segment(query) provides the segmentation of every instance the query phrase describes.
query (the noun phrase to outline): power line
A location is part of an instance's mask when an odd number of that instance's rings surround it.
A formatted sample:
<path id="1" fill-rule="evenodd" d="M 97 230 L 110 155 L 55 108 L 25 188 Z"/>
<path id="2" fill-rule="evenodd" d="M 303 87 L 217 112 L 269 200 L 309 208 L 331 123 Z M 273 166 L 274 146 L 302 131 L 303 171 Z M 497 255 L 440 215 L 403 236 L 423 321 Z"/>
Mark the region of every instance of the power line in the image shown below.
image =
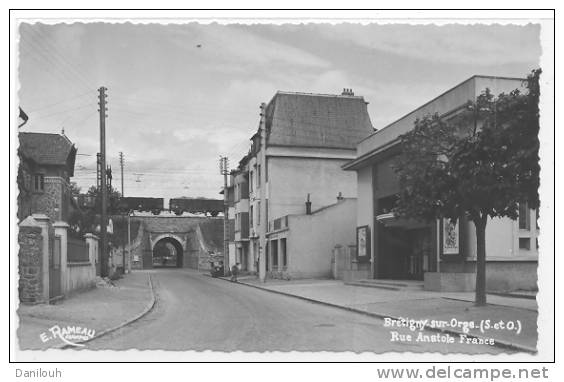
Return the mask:
<path id="1" fill-rule="evenodd" d="M 34 41 L 30 40 L 30 37 L 24 37 L 22 34 L 20 41 L 27 44 L 28 46 L 27 48 L 31 50 L 31 52 L 36 53 L 42 56 L 52 67 L 57 68 L 62 75 L 72 84 L 77 86 L 82 85 L 77 88 L 82 89 L 86 89 L 91 90 L 91 88 L 83 83 L 82 80 L 78 80 L 75 78 L 70 78 L 68 75 L 73 73 L 69 72 L 63 71 L 64 65 L 61 65 L 60 61 L 58 62 L 51 56 L 49 55 L 49 51 Z M 46 64 L 43 61 L 42 64 Z"/>
<path id="2" fill-rule="evenodd" d="M 78 84 L 69 78 L 62 72 L 58 70 L 54 70 L 57 68 L 43 53 L 23 44 L 20 44 L 20 48 L 21 48 L 23 52 L 26 52 L 31 55 L 29 56 L 39 63 L 42 68 L 47 70 L 53 77 L 59 81 L 67 82 L 67 83 L 76 90 L 73 91 L 85 91 L 82 87 L 78 86 Z M 44 65 L 47 61 L 52 65 Z M 21 42 L 26 42 L 24 39 L 20 39 Z M 42 59 L 38 56 L 40 55 L 44 58 Z M 27 43 L 29 46 L 30 44 L 28 41 Z"/>
<path id="3" fill-rule="evenodd" d="M 194 107 L 200 110 L 207 110 L 211 112 L 217 111 L 217 105 L 210 101 L 209 106 L 205 106 L 200 103 L 196 104 L 192 103 L 188 104 L 176 104 L 168 102 L 156 102 L 152 101 L 144 100 L 133 99 L 132 97 L 122 96 L 118 94 L 114 96 L 117 100 L 113 102 L 124 104 L 128 106 L 146 105 L 165 110 L 172 109 L 177 109 L 179 113 L 184 113 L 187 108 Z M 246 111 L 239 109 L 232 109 L 222 108 L 222 110 L 227 113 L 246 115 L 250 115 Z M 143 111 L 147 108 L 143 106 Z M 132 103 L 128 102 L 123 101 L 132 101 Z"/>
<path id="4" fill-rule="evenodd" d="M 62 55 L 53 42 L 51 42 L 46 33 L 40 33 L 32 28 L 29 28 L 30 35 L 33 39 L 34 36 L 41 45 L 42 40 L 44 44 L 48 45 L 49 51 L 53 54 L 55 58 L 58 58 L 60 62 L 70 70 L 73 75 L 79 80 L 88 88 L 95 88 L 94 84 L 91 84 L 85 75 L 81 72 L 72 64 L 67 61 L 64 55 Z"/>
<path id="5" fill-rule="evenodd" d="M 81 94 L 77 94 L 59 101 L 39 108 L 30 110 L 27 112 L 32 113 L 34 113 L 38 111 L 43 110 L 71 101 L 75 101 L 87 95 L 92 95 L 96 93 L 93 91 L 89 91 Z"/>
<path id="6" fill-rule="evenodd" d="M 74 126 L 76 126 L 84 123 L 91 118 L 97 114 L 99 113 L 97 111 L 93 111 L 84 118 L 83 119 L 73 123 Z M 82 154 L 76 154 L 79 155 L 88 156 L 92 156 L 94 155 Z M 62 122 L 61 125 L 63 124 Z"/>
<path id="7" fill-rule="evenodd" d="M 222 123 L 219 117 L 218 111 L 221 112 L 220 108 L 216 110 L 208 113 L 200 111 L 189 113 L 185 110 L 181 111 L 160 110 L 152 111 L 147 110 L 143 111 L 135 111 L 121 106 L 117 106 L 112 108 L 113 111 L 120 113 L 126 113 L 131 115 L 139 121 L 145 121 L 149 124 L 148 120 L 155 119 L 163 120 L 159 115 L 164 115 L 168 118 L 182 123 L 191 122 L 195 119 L 209 121 L 212 115 L 217 124 Z M 233 120 L 227 116 L 223 119 Z"/>
<path id="8" fill-rule="evenodd" d="M 38 118 L 48 118 L 53 116 L 71 112 L 76 110 L 83 109 L 87 107 L 90 107 L 95 108 L 95 105 L 94 105 L 90 103 L 86 104 L 68 109 L 62 110 L 45 115 L 39 115 Z"/>

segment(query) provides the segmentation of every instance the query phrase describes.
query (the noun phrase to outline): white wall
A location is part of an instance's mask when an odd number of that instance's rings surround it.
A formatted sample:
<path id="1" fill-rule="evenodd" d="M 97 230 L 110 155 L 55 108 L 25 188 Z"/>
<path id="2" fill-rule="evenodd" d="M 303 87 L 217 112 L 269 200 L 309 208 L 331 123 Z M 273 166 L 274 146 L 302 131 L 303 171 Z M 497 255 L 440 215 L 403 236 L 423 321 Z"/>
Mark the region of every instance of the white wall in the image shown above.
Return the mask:
<path id="1" fill-rule="evenodd" d="M 536 247 L 536 241 L 537 231 L 535 227 L 535 211 L 530 209 L 531 221 L 531 230 L 519 230 L 518 226 L 518 222 L 507 218 L 500 218 L 488 219 L 486 230 L 486 256 L 487 260 L 504 261 L 529 261 L 538 260 L 538 251 Z M 468 228 L 468 238 L 466 246 L 469 259 L 475 258 L 477 250 L 476 245 L 476 233 L 474 224 L 469 221 Z M 530 237 L 531 249 L 527 250 L 519 248 L 519 237 Z"/>
<path id="2" fill-rule="evenodd" d="M 96 276 L 95 272 L 95 268 L 89 261 L 84 263 L 69 263 L 67 267 L 67 281 L 69 289 L 67 290 L 71 293 L 80 290 L 89 288 L 94 286 Z"/>
<path id="3" fill-rule="evenodd" d="M 375 126 L 379 131 L 373 134 L 359 143 L 357 147 L 357 156 L 360 156 L 394 140 L 400 135 L 412 129 L 416 119 L 430 113 L 436 113 L 443 114 L 451 111 L 463 105 L 470 100 L 474 100 L 487 86 L 495 96 L 502 92 L 508 92 L 517 88 L 522 88 L 523 84 L 522 80 L 518 79 L 504 78 L 499 77 L 495 78 L 475 76 L 452 88 L 421 106 L 413 105 L 416 109 L 404 116 L 386 126 Z"/>
<path id="4" fill-rule="evenodd" d="M 358 183 L 357 196 L 357 221 L 356 226 L 370 225 L 372 231 L 373 219 L 373 199 L 372 176 L 372 172 L 371 165 L 360 169 L 357 173 Z"/>
<path id="5" fill-rule="evenodd" d="M 341 167 L 347 160 L 330 159 L 273 157 L 268 160 L 269 211 L 268 216 L 268 221 L 290 214 L 304 214 L 307 194 L 311 193 L 312 210 L 335 203 L 339 191 L 345 197 L 357 197 L 357 180 L 355 171 L 344 171 Z"/>
<path id="6" fill-rule="evenodd" d="M 311 215 L 289 216 L 289 230 L 287 238 L 287 253 L 288 259 L 287 272 L 294 278 L 321 277 L 331 277 L 331 267 L 332 251 L 336 244 L 346 245 L 355 244 L 355 237 L 356 211 L 357 203 L 356 199 L 345 199 L 336 204 Z"/>

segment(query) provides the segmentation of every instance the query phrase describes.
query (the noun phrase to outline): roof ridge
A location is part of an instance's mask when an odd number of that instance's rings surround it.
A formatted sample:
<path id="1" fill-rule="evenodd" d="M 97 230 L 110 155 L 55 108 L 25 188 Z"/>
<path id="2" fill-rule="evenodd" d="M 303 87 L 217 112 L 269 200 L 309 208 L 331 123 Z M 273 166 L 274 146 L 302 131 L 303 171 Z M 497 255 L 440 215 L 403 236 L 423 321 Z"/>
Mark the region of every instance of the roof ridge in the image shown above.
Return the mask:
<path id="1" fill-rule="evenodd" d="M 46 135 L 53 135 L 58 136 L 65 135 L 60 133 L 43 132 L 39 132 L 23 131 L 24 132 L 19 132 L 19 134 L 29 134 Z"/>
<path id="2" fill-rule="evenodd" d="M 297 92 L 287 91 L 277 90 L 276 95 L 280 94 L 291 95 L 303 95 L 310 96 L 331 97 L 347 98 L 354 99 L 364 99 L 364 96 L 358 95 L 335 94 L 321 93 L 299 92 Z"/>

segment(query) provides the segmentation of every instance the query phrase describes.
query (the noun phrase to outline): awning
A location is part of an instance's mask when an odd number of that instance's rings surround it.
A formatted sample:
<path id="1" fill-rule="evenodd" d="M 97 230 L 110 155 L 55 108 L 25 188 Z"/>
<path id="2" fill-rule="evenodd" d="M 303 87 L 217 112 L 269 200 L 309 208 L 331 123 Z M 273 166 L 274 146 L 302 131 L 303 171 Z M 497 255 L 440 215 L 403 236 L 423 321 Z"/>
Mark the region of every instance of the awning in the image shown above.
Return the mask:
<path id="1" fill-rule="evenodd" d="M 386 227 L 391 227 L 409 229 L 422 228 L 428 226 L 428 223 L 420 220 L 403 218 L 396 217 L 393 213 L 387 213 L 381 214 L 376 216 L 376 220 L 381 223 Z"/>

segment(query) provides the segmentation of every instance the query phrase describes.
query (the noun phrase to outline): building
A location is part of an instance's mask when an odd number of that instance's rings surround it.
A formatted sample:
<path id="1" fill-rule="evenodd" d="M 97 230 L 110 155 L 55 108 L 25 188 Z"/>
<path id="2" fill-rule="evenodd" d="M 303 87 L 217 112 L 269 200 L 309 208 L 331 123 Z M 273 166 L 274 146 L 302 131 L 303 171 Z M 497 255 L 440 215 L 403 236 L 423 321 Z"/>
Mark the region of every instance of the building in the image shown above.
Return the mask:
<path id="1" fill-rule="evenodd" d="M 77 150 L 74 144 L 63 134 L 57 134 L 22 132 L 19 136 L 18 198 L 19 290 L 20 302 L 33 304 L 52 302 L 64 297 L 75 291 L 92 287 L 95 283 L 96 266 L 99 262 L 98 237 L 87 233 L 83 239 L 74 237 L 69 221 L 72 209 L 76 207 L 71 196 L 70 179 L 74 173 L 74 167 Z"/>
<path id="2" fill-rule="evenodd" d="M 380 129 L 359 143 L 356 158 L 343 166 L 344 170 L 355 170 L 358 178 L 358 193 L 357 228 L 368 237 L 365 260 L 370 264 L 372 278 L 378 279 L 406 279 L 425 280 L 425 288 L 445 290 L 473 290 L 475 283 L 476 240 L 474 225 L 462 218 L 455 227 L 447 221 L 439 221 L 428 224 L 416 221 L 397 219 L 390 212 L 395 202 L 395 196 L 399 191 L 398 180 L 392 168 L 393 159 L 398 153 L 399 136 L 413 128 L 416 119 L 427 114 L 437 113 L 447 118 L 454 115 L 488 87 L 494 95 L 524 87 L 524 79 L 484 76 L 473 76 L 387 126 Z M 487 276 L 488 290 L 536 289 L 536 270 L 538 261 L 536 211 L 528 209 L 523 203 L 518 221 L 497 218 L 488 220 L 486 232 Z"/>
<path id="3" fill-rule="evenodd" d="M 341 95 L 333 95 L 283 92 L 278 91 L 264 109 L 265 147 L 261 144 L 261 127 L 251 138 L 251 148 L 231 174 L 231 182 L 234 192 L 235 235 L 236 259 L 244 270 L 254 272 L 258 270 L 261 225 L 267 224 L 265 256 L 267 273 L 271 277 L 301 277 L 306 275 L 298 266 L 296 255 L 286 255 L 294 245 L 288 236 L 285 241 L 279 241 L 278 222 L 288 215 L 302 215 L 325 206 L 335 204 L 336 198 L 355 198 L 357 191 L 356 173 L 341 170 L 344 164 L 355 158 L 357 143 L 374 131 L 367 111 L 367 103 L 362 96 L 356 96 L 348 88 Z M 261 173 L 265 173 L 266 190 L 261 194 Z M 266 221 L 261 221 L 261 209 L 265 209 Z M 296 231 L 292 236 L 292 240 L 298 240 Z M 308 234 L 307 230 L 300 233 L 305 238 Z M 262 164 L 263 153 L 266 159 Z M 315 274 L 313 270 L 309 274 Z"/>
<path id="4" fill-rule="evenodd" d="M 328 278 L 332 276 L 332 258 L 335 247 L 340 246 L 354 246 L 355 235 L 354 228 L 356 217 L 356 198 L 337 198 L 333 204 L 300 214 L 290 214 L 270 221 L 267 234 L 270 254 L 268 261 L 267 268 L 271 273 L 280 277 L 303 278 Z"/>
<path id="5" fill-rule="evenodd" d="M 226 215 L 223 217 L 227 219 L 227 225 L 224 224 L 224 231 L 227 226 L 227 233 L 226 237 L 228 242 L 227 247 L 228 253 L 227 257 L 228 261 L 227 264 L 234 264 L 238 261 L 236 259 L 235 236 L 235 213 L 234 192 L 234 188 L 233 175 L 230 173 L 228 183 L 226 190 L 222 188 L 219 194 L 224 196 L 225 210 Z"/>
<path id="6" fill-rule="evenodd" d="M 63 134 L 21 132 L 19 136 L 20 145 L 18 151 L 20 162 L 18 174 L 18 183 L 20 190 L 18 197 L 18 217 L 20 221 L 35 213 L 45 214 L 53 221 L 63 221 L 68 222 L 71 206 L 70 178 L 74 175 L 74 167 L 77 150 L 74 144 Z"/>

